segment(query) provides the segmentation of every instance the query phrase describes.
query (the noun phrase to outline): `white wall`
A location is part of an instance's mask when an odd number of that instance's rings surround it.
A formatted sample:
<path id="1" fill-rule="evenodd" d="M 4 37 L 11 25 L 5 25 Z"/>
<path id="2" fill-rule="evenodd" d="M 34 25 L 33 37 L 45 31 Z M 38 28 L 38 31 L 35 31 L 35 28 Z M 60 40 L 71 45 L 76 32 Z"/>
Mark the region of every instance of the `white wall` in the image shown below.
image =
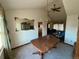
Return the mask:
<path id="1" fill-rule="evenodd" d="M 77 38 L 78 26 L 78 21 L 79 7 L 79 0 L 63 0 L 63 2 L 67 15 L 66 27 L 65 40 L 66 43 L 73 45 L 76 40 L 77 42 Z"/>
<path id="2" fill-rule="evenodd" d="M 79 0 L 62 0 L 66 11 L 66 13 L 71 15 L 72 14 L 79 14 Z"/>
<path id="3" fill-rule="evenodd" d="M 76 15 L 67 15 L 66 27 L 65 38 L 65 43 L 67 43 L 73 45 L 75 44 L 73 43 L 77 41 L 77 37 L 78 27 L 78 16 Z"/>
<path id="4" fill-rule="evenodd" d="M 43 36 L 47 35 L 47 30 L 46 32 L 47 29 L 46 20 L 48 20 L 47 14 L 46 10 L 42 9 L 24 9 L 20 10 L 6 10 L 6 17 L 8 24 L 8 26 L 10 33 L 11 42 L 12 48 L 25 44 L 29 42 L 33 39 L 39 38 L 38 37 L 38 22 L 41 21 L 43 22 Z M 34 30 L 22 31 L 20 31 L 16 32 L 15 29 L 16 31 L 16 26 L 15 22 L 14 17 L 24 18 L 33 19 L 35 20 L 34 25 L 35 30 L 34 28 Z"/>
<path id="5" fill-rule="evenodd" d="M 0 59 L 4 59 L 4 55 L 3 50 L 4 49 L 0 50 Z"/>
<path id="6" fill-rule="evenodd" d="M 2 53 L 0 56 L 0 59 L 4 59 L 4 55 Z"/>

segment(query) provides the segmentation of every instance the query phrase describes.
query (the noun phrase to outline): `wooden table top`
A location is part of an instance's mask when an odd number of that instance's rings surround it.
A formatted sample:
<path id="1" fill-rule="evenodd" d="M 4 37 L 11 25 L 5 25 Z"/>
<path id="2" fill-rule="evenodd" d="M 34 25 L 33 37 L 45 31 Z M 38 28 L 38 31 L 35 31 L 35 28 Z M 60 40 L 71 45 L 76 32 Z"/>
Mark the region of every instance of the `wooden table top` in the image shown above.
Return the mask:
<path id="1" fill-rule="evenodd" d="M 56 46 L 56 45 L 59 41 L 60 40 L 56 38 L 53 36 L 48 36 L 50 35 L 47 36 L 33 40 L 32 43 L 37 49 L 38 47 L 38 49 L 41 53 L 45 53 L 46 52 L 50 49 Z"/>

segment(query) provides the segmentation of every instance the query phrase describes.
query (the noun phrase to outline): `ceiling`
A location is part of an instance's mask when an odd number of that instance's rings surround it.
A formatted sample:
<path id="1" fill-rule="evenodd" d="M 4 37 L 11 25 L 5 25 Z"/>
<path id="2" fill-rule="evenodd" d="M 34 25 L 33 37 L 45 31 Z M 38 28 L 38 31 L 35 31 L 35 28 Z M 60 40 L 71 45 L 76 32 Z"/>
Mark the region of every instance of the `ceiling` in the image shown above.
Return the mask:
<path id="1" fill-rule="evenodd" d="M 70 15 L 71 14 L 79 14 L 79 0 L 63 0 L 64 5 L 66 10 L 66 13 Z"/>
<path id="2" fill-rule="evenodd" d="M 47 0 L 0 0 L 1 3 L 5 9 L 20 9 L 33 8 L 45 8 L 47 5 Z"/>
<path id="3" fill-rule="evenodd" d="M 5 10 L 12 9 L 10 10 L 17 9 L 21 9 L 34 8 L 46 8 L 47 6 L 48 5 L 49 5 L 48 9 L 48 12 L 49 10 L 50 12 L 49 15 L 50 19 L 54 20 L 55 21 L 59 21 L 57 22 L 61 21 L 65 21 L 66 19 L 66 15 L 65 8 L 64 8 L 62 0 L 0 0 L 1 3 Z M 57 7 L 61 7 L 61 12 L 55 12 L 51 11 L 50 10 L 51 7 L 54 7 L 50 5 L 52 1 L 54 3 L 52 3 L 53 5 L 55 2 L 56 6 Z"/>
<path id="4" fill-rule="evenodd" d="M 47 7 L 47 3 L 48 4 L 52 4 L 50 2 L 54 2 L 52 3 L 53 5 L 54 3 L 58 6 L 56 7 L 62 7 L 61 10 L 61 12 L 56 12 L 50 11 L 51 6 L 52 7 L 54 6 L 50 5 L 49 5 L 48 10 L 49 12 L 50 10 L 49 16 L 50 18 L 55 21 L 62 21 L 66 20 L 66 18 L 68 14 L 79 14 L 79 0 L 48 0 L 48 3 L 47 2 L 47 0 L 0 0 L 0 2 L 6 10 L 9 9 L 21 9 L 34 8 L 43 8 Z M 64 4 L 64 5 L 63 6 L 63 4 Z M 65 8 L 64 9 L 64 7 L 65 7 Z M 66 14 L 67 12 L 67 15 Z"/>
<path id="5" fill-rule="evenodd" d="M 48 0 L 48 8 L 49 14 L 48 12 L 50 19 L 51 17 L 52 21 L 56 22 L 60 22 L 61 23 L 66 21 L 66 16 L 67 18 L 66 12 L 64 7 L 63 2 L 62 0 Z M 56 4 L 56 7 L 61 7 L 60 12 L 55 12 L 50 9 L 55 7 L 52 5 Z"/>

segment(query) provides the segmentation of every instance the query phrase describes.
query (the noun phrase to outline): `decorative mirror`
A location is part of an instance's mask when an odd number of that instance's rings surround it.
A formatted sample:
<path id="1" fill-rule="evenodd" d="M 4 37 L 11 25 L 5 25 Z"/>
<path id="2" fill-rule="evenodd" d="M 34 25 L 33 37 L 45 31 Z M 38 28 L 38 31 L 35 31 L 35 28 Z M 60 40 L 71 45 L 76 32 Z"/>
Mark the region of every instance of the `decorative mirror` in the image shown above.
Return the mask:
<path id="1" fill-rule="evenodd" d="M 23 30 L 33 30 L 34 28 L 34 20 L 30 20 L 26 18 L 21 19 L 17 17 L 15 17 L 16 25 L 16 31 Z"/>
<path id="2" fill-rule="evenodd" d="M 21 25 L 21 30 L 27 30 L 34 29 L 34 22 L 32 20 L 27 22 L 22 22 Z"/>

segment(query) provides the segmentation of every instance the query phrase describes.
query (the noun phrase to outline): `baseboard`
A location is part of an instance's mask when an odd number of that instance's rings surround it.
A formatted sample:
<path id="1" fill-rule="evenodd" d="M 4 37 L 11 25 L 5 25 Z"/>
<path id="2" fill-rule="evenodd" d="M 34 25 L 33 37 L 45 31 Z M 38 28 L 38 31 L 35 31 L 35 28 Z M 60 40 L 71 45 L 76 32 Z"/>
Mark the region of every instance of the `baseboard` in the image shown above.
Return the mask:
<path id="1" fill-rule="evenodd" d="M 74 46 L 64 42 L 64 44 L 74 47 Z"/>
<path id="2" fill-rule="evenodd" d="M 10 50 L 14 50 L 23 46 L 26 45 L 30 44 L 31 42 L 24 44 L 13 48 Z"/>

